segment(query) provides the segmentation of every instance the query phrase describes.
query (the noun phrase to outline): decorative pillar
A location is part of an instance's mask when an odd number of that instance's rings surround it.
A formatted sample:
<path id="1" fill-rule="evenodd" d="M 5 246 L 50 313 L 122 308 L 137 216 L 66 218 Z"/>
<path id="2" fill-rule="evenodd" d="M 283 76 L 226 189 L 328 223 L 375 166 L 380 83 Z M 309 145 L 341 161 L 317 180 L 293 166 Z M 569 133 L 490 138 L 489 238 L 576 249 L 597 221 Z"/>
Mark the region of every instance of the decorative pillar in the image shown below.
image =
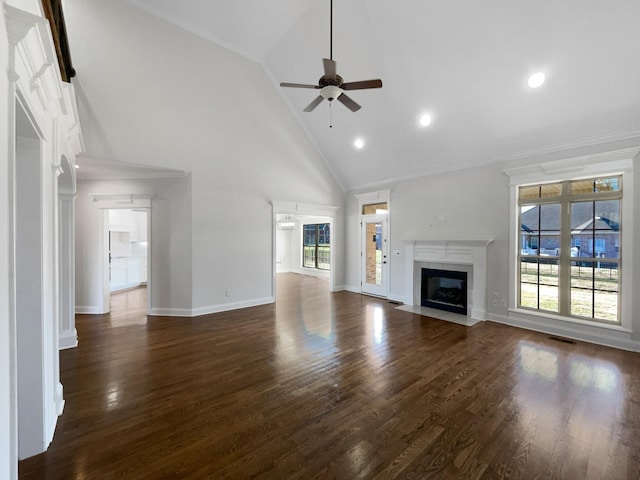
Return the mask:
<path id="1" fill-rule="evenodd" d="M 60 349 L 72 348 L 77 346 L 77 332 L 75 326 L 75 277 L 74 272 L 75 268 L 74 255 L 74 224 L 75 194 L 58 193 L 59 237 L 59 254 L 60 316 L 59 341 Z"/>

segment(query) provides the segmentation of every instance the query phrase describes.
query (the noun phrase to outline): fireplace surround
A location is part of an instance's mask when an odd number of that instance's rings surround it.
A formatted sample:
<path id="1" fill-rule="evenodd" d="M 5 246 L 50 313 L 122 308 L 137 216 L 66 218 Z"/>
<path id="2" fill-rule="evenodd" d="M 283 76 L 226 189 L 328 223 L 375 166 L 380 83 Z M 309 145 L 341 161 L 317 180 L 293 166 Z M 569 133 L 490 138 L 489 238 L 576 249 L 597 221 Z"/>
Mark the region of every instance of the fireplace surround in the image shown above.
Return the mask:
<path id="1" fill-rule="evenodd" d="M 411 294 L 406 298 L 405 303 L 419 307 L 422 302 L 421 282 L 423 268 L 461 272 L 465 272 L 467 276 L 467 305 L 466 312 L 460 311 L 460 314 L 467 317 L 457 321 L 469 326 L 486 319 L 487 285 L 487 247 L 493 240 L 414 240 L 406 242 L 406 263 L 407 279 L 406 283 Z"/>

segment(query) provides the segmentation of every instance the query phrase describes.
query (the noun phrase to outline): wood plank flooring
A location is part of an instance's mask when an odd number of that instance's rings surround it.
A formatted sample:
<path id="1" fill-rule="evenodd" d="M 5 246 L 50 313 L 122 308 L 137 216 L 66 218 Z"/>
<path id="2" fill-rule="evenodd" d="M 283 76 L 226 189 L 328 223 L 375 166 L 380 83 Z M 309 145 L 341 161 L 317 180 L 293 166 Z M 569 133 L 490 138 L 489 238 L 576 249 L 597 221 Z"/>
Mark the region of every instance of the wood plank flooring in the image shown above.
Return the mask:
<path id="1" fill-rule="evenodd" d="M 19 463 L 20 479 L 337 479 L 467 479 L 546 478 L 569 479 L 638 479 L 640 470 L 640 355 L 584 343 L 567 344 L 541 334 L 487 322 L 469 328 L 400 311 L 387 301 L 346 292 L 328 293 L 326 281 L 301 275 L 279 274 L 277 304 L 194 318 L 145 317 L 143 288 L 114 296 L 111 315 L 77 317 L 79 347 L 61 352 L 61 378 L 67 403 L 48 452 Z"/>

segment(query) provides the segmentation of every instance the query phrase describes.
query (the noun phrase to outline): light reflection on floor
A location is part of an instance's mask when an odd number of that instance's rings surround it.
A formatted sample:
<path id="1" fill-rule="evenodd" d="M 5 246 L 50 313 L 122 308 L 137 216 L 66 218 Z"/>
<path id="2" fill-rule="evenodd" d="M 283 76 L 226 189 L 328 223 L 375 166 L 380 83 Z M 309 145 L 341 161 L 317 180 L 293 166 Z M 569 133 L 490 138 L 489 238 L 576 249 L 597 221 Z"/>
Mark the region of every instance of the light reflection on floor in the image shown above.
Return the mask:
<path id="1" fill-rule="evenodd" d="M 282 290 L 305 288 L 310 288 L 319 292 L 319 297 L 307 298 L 296 296 L 295 301 L 291 301 L 287 298 L 276 300 L 275 330 L 277 341 L 276 355 L 278 361 L 284 364 L 298 361 L 301 355 L 312 355 L 314 351 L 328 349 L 334 352 L 336 339 L 335 334 L 335 313 L 330 295 L 328 281 L 310 276 L 289 274 L 277 276 L 283 282 L 287 282 L 286 286 L 282 285 Z"/>
<path id="2" fill-rule="evenodd" d="M 142 286 L 132 289 L 110 294 L 110 314 L 109 318 L 112 326 L 147 325 L 147 286 Z"/>
<path id="3" fill-rule="evenodd" d="M 519 348 L 519 363 L 522 372 L 541 377 L 547 380 L 554 381 L 558 379 L 559 371 L 559 364 L 563 364 L 562 378 L 569 378 L 574 385 L 583 388 L 593 388 L 605 392 L 612 392 L 619 383 L 620 372 L 614 365 L 601 361 L 593 366 L 593 360 L 576 355 L 572 355 L 565 361 L 559 363 L 558 352 L 550 347 L 521 341 Z"/>
<path id="4" fill-rule="evenodd" d="M 569 443 L 565 447 L 578 451 L 591 445 L 593 437 L 601 434 L 602 425 L 620 418 L 625 396 L 624 377 L 616 366 L 608 362 L 561 350 L 557 350 L 548 345 L 522 341 L 519 346 L 515 389 L 515 400 L 518 407 L 518 421 L 522 430 L 531 433 L 531 429 L 535 428 L 536 445 L 545 446 L 555 444 L 560 435 Z M 558 432 L 556 425 L 567 425 L 565 432 Z M 578 389 L 570 387 L 570 383 Z"/>
<path id="5" fill-rule="evenodd" d="M 338 369 L 342 362 L 341 358 L 333 357 L 339 350 L 340 339 L 336 332 L 336 313 L 326 283 L 312 277 L 290 275 L 279 277 L 288 282 L 282 290 L 286 291 L 297 288 L 327 288 L 311 298 L 297 298 L 293 302 L 286 299 L 276 303 L 275 327 L 277 347 L 275 351 L 277 364 L 282 366 L 301 361 L 305 357 L 321 355 L 318 360 L 327 362 L 327 375 L 339 375 Z M 367 302 L 359 331 L 353 329 L 349 332 L 350 336 L 362 335 L 362 357 L 355 356 L 351 361 L 366 361 L 376 373 L 388 362 L 389 350 L 385 310 L 381 300 L 363 296 L 363 301 Z M 382 391 L 387 383 L 382 379 L 374 384 Z"/>

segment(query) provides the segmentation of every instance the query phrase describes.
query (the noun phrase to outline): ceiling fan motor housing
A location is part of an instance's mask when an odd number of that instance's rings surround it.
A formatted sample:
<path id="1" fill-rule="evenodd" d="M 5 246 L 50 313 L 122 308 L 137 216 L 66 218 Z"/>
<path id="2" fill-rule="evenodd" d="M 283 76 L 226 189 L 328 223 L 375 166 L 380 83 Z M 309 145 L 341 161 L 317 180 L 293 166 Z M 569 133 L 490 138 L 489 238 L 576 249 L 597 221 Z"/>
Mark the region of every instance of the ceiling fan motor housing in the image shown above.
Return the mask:
<path id="1" fill-rule="evenodd" d="M 339 75 L 335 74 L 332 78 L 332 76 L 323 75 L 318 81 L 318 85 L 321 87 L 329 86 L 330 85 L 334 85 L 340 87 L 341 87 L 344 82 L 342 77 Z"/>

